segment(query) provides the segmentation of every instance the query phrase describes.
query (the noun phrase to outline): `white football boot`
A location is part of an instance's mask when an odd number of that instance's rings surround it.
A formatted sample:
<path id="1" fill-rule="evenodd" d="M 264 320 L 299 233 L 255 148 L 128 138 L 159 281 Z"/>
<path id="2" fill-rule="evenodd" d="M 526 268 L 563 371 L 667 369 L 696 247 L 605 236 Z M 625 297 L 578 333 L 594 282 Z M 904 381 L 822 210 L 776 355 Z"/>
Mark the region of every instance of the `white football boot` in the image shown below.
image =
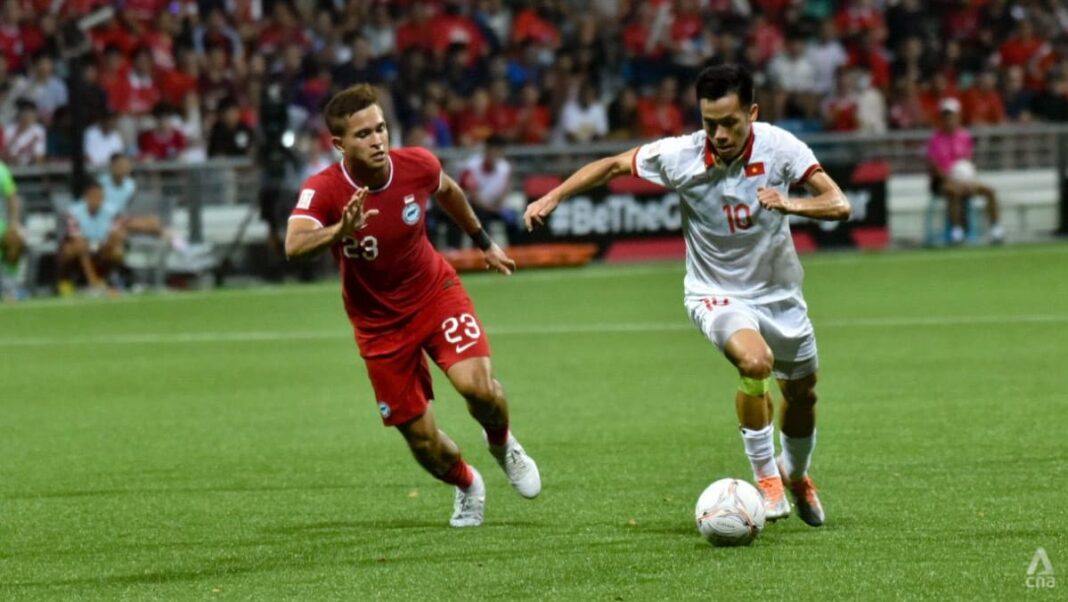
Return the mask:
<path id="1" fill-rule="evenodd" d="M 474 467 L 470 467 L 474 477 L 467 493 L 457 486 L 454 504 L 454 511 L 449 524 L 453 527 L 476 527 L 481 525 L 483 521 L 485 501 L 485 484 L 480 474 Z"/>
<path id="2" fill-rule="evenodd" d="M 786 498 L 783 480 L 778 476 L 773 476 L 757 480 L 757 485 L 764 499 L 766 519 L 771 522 L 786 518 L 790 515 L 791 509 L 790 503 Z"/>
<path id="3" fill-rule="evenodd" d="M 541 492 L 541 482 L 539 470 L 535 462 L 525 451 L 513 435 L 509 433 L 506 443 L 502 446 L 488 445 L 489 450 L 508 478 L 511 484 L 521 496 L 530 499 L 535 497 Z"/>

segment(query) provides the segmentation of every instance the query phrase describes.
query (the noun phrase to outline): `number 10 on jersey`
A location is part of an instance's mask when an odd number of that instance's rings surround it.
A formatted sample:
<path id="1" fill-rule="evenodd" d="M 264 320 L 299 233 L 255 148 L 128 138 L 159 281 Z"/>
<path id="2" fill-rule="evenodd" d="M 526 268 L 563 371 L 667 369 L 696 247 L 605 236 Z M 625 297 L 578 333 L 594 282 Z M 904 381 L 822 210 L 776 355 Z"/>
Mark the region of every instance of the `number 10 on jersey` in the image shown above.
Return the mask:
<path id="1" fill-rule="evenodd" d="M 731 235 L 737 232 L 735 230 L 748 230 L 753 224 L 751 216 L 751 211 L 748 205 L 743 203 L 739 203 L 735 205 L 723 204 L 722 208 L 727 218 Z"/>

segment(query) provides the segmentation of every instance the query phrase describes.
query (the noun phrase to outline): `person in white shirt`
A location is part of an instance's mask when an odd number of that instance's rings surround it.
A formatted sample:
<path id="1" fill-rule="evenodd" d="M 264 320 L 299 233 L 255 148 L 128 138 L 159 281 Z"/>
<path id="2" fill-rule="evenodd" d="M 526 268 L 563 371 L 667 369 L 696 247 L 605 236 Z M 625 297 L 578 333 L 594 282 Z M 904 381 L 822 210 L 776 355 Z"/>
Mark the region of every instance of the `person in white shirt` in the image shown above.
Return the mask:
<path id="1" fill-rule="evenodd" d="M 562 107 L 560 121 L 561 129 L 569 142 L 586 143 L 602 139 L 608 132 L 608 123 L 606 107 L 598 97 L 597 90 L 591 82 L 583 81 L 579 89 L 577 97 L 569 99 Z"/>
<path id="2" fill-rule="evenodd" d="M 127 148 L 126 142 L 118 128 L 118 121 L 116 113 L 108 111 L 100 121 L 87 128 L 84 135 L 84 149 L 87 165 L 91 168 L 101 168 L 108 164 L 114 155 L 125 153 Z"/>
<path id="3" fill-rule="evenodd" d="M 759 110 L 754 102 L 752 74 L 735 64 L 706 67 L 697 77 L 696 90 L 704 129 L 687 135 L 661 139 L 584 166 L 557 187 L 527 207 L 523 218 L 528 229 L 545 224 L 552 211 L 566 198 L 624 175 L 635 175 L 675 191 L 681 196 L 686 253 L 685 304 L 693 322 L 739 371 L 740 379 L 735 405 L 744 444 L 770 520 L 787 517 L 791 510 L 783 485 L 792 492 L 801 520 L 814 527 L 824 523 L 824 512 L 808 470 L 815 441 L 815 388 L 818 363 L 815 337 L 801 290 L 803 272 L 792 242 L 788 215 L 835 221 L 849 219 L 851 205 L 836 183 L 823 171 L 809 147 L 785 130 L 757 120 Z M 782 396 L 780 428 L 781 456 L 775 458 L 772 417 L 771 377 L 776 376 Z M 790 186 L 804 184 L 814 195 L 810 197 L 789 197 Z"/>
<path id="4" fill-rule="evenodd" d="M 484 224 L 502 223 L 505 231 L 503 238 L 498 232 L 494 239 L 514 240 L 518 230 L 518 215 L 516 211 L 506 206 L 505 202 L 512 189 L 512 165 L 504 155 L 505 143 L 504 138 L 494 135 L 489 137 L 485 143 L 483 151 L 473 156 L 463 164 L 457 181 L 466 194 L 476 214 Z M 450 245 L 458 245 L 463 232 L 450 230 L 448 238 Z"/>
<path id="5" fill-rule="evenodd" d="M 834 90 L 837 70 L 849 62 L 848 54 L 839 40 L 835 24 L 833 18 L 828 18 L 821 23 L 818 40 L 811 44 L 805 52 L 814 69 L 813 86 L 816 93 L 821 96 L 829 94 Z"/>
<path id="6" fill-rule="evenodd" d="M 46 150 L 46 131 L 44 127 L 39 121 L 38 111 L 34 102 L 27 99 L 20 99 L 16 102 L 17 114 L 15 123 L 7 125 L 3 132 L 3 150 L 4 160 L 13 166 L 26 166 L 42 162 L 45 158 Z"/>
<path id="7" fill-rule="evenodd" d="M 797 32 L 793 32 L 788 36 L 786 46 L 769 63 L 767 70 L 769 78 L 775 87 L 774 99 L 774 115 L 780 119 L 801 117 L 810 118 L 815 116 L 818 99 L 815 93 L 815 67 L 806 52 L 805 38 Z"/>

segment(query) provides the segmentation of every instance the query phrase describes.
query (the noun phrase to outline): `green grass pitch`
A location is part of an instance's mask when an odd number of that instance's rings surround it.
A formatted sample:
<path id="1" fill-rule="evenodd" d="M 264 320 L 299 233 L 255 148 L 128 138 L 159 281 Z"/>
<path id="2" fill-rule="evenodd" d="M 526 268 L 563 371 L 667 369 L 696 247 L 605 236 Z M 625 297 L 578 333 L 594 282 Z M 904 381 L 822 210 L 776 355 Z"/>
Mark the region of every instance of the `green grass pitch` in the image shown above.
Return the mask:
<path id="1" fill-rule="evenodd" d="M 545 491 L 533 502 L 517 497 L 481 445 L 481 433 L 443 377 L 435 371 L 439 421 L 488 480 L 486 523 L 481 529 L 448 529 L 453 491 L 419 470 L 396 433 L 383 427 L 341 308 L 337 283 L 103 300 L 42 301 L 0 309 L 0 600 L 121 599 L 210 600 L 532 599 L 609 600 L 752 599 L 1064 599 L 1068 582 L 1041 591 L 1026 588 L 1026 570 L 1037 548 L 1045 548 L 1059 581 L 1068 573 L 1066 430 L 1068 423 L 1068 244 L 1029 247 L 806 257 L 806 292 L 821 352 L 820 437 L 813 468 L 828 514 L 828 525 L 813 530 L 794 518 L 771 526 L 747 549 L 713 549 L 695 532 L 692 505 L 707 483 L 727 475 L 751 479 L 732 408 L 737 375 L 689 323 L 682 306 L 681 262 L 464 277 L 490 335 L 496 370 L 510 396 L 514 431 L 541 466 Z"/>

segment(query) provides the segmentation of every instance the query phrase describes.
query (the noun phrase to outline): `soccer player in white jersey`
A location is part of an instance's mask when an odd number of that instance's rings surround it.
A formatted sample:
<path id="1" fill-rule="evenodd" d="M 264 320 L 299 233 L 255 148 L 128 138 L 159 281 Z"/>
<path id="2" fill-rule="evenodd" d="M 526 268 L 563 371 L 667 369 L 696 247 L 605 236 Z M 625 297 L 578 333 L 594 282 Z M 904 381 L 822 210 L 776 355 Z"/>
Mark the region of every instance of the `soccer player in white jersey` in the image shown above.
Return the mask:
<path id="1" fill-rule="evenodd" d="M 704 68 L 695 84 L 704 129 L 685 136 L 660 139 L 623 153 L 589 163 L 526 209 L 524 219 L 528 229 L 541 225 L 560 202 L 580 192 L 602 185 L 615 177 L 632 174 L 674 190 L 681 196 L 686 256 L 685 305 L 693 322 L 739 371 L 740 379 L 735 405 L 743 442 L 771 520 L 787 517 L 792 509 L 783 489 L 791 490 L 801 520 L 814 527 L 823 524 L 824 512 L 808 470 L 816 439 L 814 406 L 818 364 L 816 342 L 801 290 L 803 272 L 789 233 L 788 214 L 830 221 L 849 219 L 851 205 L 835 182 L 822 170 L 811 150 L 793 135 L 768 123 L 758 122 L 751 73 L 732 64 Z M 775 458 L 771 380 L 774 374 L 783 397 L 779 422 L 782 454 Z M 790 186 L 803 184 L 813 195 L 808 197 L 788 197 Z"/>

